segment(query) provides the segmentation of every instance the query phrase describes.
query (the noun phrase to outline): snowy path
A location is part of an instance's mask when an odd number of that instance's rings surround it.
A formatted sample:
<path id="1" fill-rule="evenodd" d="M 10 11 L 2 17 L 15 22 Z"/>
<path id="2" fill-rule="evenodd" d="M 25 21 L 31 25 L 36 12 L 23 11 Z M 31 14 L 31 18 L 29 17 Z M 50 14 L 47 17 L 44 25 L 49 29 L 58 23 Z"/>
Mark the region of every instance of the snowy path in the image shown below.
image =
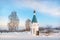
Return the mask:
<path id="1" fill-rule="evenodd" d="M 57 34 L 54 34 L 54 35 L 53 34 L 49 36 L 45 36 L 43 34 L 40 34 L 40 36 L 37 37 L 36 36 L 32 36 L 32 34 L 30 32 L 22 32 L 23 33 L 19 32 L 18 34 L 17 32 L 13 32 L 13 33 L 0 33 L 0 40 L 60 40 L 60 36 L 59 36 L 60 34 L 58 35 Z M 42 35 L 42 36 L 41 36 Z"/>

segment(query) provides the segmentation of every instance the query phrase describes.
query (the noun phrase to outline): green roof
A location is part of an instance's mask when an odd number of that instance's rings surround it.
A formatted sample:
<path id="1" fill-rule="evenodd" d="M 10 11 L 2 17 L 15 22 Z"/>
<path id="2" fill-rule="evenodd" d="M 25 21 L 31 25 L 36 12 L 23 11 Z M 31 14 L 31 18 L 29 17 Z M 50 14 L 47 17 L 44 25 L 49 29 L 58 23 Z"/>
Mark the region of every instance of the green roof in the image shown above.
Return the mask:
<path id="1" fill-rule="evenodd" d="M 33 15 L 32 23 L 37 23 L 36 15 Z"/>

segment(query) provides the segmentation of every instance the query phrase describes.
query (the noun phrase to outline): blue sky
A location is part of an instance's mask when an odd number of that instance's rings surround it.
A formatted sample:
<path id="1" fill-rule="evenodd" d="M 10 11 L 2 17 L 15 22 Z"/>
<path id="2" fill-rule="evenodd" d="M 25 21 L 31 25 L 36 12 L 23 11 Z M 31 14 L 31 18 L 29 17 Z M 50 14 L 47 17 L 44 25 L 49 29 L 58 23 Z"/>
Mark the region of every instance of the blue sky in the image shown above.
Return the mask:
<path id="1" fill-rule="evenodd" d="M 48 0 L 43 1 L 45 0 L 0 0 L 0 25 L 7 25 L 9 19 L 8 18 L 8 17 L 11 13 L 12 11 L 16 11 L 18 16 L 20 20 L 20 25 L 24 25 L 25 21 L 29 18 L 31 21 L 33 16 L 33 11 L 36 10 L 36 16 L 39 24 L 42 25 L 51 25 L 56 26 L 60 24 L 60 1 L 56 0 L 54 1 L 50 0 L 52 1 Z"/>

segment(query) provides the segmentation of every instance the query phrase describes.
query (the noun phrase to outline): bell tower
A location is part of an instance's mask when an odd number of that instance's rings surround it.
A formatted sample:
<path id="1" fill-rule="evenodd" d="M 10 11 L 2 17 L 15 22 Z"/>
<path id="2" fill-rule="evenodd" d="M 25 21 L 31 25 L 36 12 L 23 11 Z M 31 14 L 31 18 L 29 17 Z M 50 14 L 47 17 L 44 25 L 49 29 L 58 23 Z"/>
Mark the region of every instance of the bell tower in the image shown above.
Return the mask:
<path id="1" fill-rule="evenodd" d="M 33 13 L 35 14 L 33 14 L 32 25 L 32 34 L 37 36 L 38 34 L 39 36 L 39 27 L 36 16 L 36 12 L 35 9 Z"/>

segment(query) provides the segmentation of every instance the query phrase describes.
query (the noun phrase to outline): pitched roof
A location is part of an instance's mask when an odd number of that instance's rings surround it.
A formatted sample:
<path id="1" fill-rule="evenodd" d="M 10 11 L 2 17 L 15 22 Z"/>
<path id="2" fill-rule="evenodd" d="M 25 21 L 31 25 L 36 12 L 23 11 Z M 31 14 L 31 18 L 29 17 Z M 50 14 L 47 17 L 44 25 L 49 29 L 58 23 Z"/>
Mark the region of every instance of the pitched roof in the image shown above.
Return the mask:
<path id="1" fill-rule="evenodd" d="M 32 18 L 32 23 L 37 23 L 37 19 L 35 14 L 35 10 L 34 12 L 33 19 Z"/>

